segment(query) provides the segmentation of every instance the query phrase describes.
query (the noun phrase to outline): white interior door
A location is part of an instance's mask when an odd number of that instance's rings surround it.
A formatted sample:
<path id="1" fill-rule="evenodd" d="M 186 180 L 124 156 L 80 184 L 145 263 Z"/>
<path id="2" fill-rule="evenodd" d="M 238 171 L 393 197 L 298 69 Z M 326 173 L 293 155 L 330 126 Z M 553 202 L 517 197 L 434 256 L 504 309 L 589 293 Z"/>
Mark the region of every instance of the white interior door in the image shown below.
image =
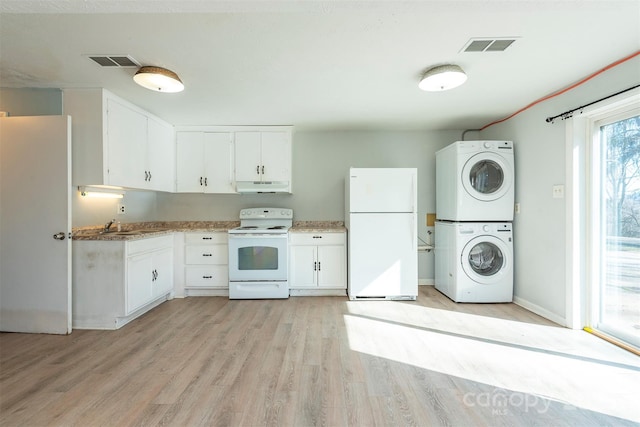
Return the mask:
<path id="1" fill-rule="evenodd" d="M 71 118 L 67 116 L 0 117 L 0 327 L 1 331 L 66 334 L 71 332 L 71 243 L 67 236 L 71 230 Z"/>

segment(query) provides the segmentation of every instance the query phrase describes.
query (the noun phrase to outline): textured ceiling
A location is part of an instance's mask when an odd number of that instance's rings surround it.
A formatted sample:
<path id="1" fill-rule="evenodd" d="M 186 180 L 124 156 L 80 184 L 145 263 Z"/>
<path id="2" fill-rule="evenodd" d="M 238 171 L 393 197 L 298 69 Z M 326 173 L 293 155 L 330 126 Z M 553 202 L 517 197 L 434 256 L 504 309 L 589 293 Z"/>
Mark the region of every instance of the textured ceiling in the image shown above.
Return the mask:
<path id="1" fill-rule="evenodd" d="M 176 125 L 293 125 L 300 129 L 473 129 L 505 116 L 536 99 L 564 87 L 640 48 L 640 1 L 453 1 L 151 1 L 76 0 L 66 1 L 1 0 L 0 5 L 0 87 L 64 88 L 69 87 L 104 87 Z M 87 58 L 87 54 L 129 54 L 143 65 L 163 66 L 177 72 L 186 85 L 184 93 L 158 94 L 136 86 L 131 78 L 136 69 L 104 69 Z M 426 93 L 416 87 L 423 70 L 443 63 L 458 63 L 470 77 L 464 86 L 447 92 Z M 512 37 L 518 40 L 504 52 L 466 53 L 460 51 L 472 37 Z"/>

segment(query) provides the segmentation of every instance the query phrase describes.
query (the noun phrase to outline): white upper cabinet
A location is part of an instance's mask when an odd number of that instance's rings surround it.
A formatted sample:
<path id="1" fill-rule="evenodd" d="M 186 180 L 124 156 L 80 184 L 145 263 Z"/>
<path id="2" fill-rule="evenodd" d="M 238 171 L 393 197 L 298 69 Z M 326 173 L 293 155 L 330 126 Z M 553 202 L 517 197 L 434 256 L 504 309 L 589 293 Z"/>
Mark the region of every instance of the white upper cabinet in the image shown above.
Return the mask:
<path id="1" fill-rule="evenodd" d="M 235 163 L 235 173 L 236 181 L 258 181 L 291 182 L 291 153 L 292 147 L 290 130 L 282 131 L 239 131 L 235 133 L 235 150 L 236 154 Z"/>
<path id="2" fill-rule="evenodd" d="M 233 168 L 233 132 L 178 131 L 176 139 L 176 154 L 177 192 L 218 193 L 235 193 L 235 186 Z"/>
<path id="3" fill-rule="evenodd" d="M 171 192 L 175 191 L 175 181 L 176 177 L 175 162 L 175 132 L 173 126 L 165 122 L 149 117 L 147 117 L 147 126 L 146 166 L 145 170 L 148 174 L 147 182 L 148 186 L 147 188 L 159 191 Z"/>
<path id="4" fill-rule="evenodd" d="M 173 126 L 103 89 L 65 89 L 63 95 L 63 106 L 64 114 L 72 116 L 73 160 L 73 185 L 106 185 L 163 191 L 174 191 L 175 182 L 174 131 Z"/>
<path id="5" fill-rule="evenodd" d="M 108 151 L 107 162 L 108 169 L 107 171 L 108 185 L 138 188 L 145 188 L 147 183 L 143 168 L 146 164 L 147 118 L 142 114 L 131 109 L 114 99 L 107 99 L 107 147 Z M 84 184 L 92 184 L 88 182 Z"/>

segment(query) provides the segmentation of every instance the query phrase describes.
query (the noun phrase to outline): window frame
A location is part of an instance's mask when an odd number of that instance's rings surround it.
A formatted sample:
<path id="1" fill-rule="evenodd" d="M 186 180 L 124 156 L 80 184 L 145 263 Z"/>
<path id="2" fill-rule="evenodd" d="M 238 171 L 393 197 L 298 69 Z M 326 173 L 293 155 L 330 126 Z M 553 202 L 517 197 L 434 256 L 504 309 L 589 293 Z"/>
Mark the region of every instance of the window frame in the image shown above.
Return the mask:
<path id="1" fill-rule="evenodd" d="M 565 323 L 568 328 L 581 329 L 591 325 L 593 316 L 599 300 L 592 294 L 598 290 L 593 284 L 595 267 L 589 262 L 594 252 L 592 243 L 595 238 L 591 224 L 599 219 L 599 199 L 594 198 L 593 191 L 595 177 L 594 168 L 595 161 L 600 155 L 592 151 L 599 146 L 599 140 L 594 143 L 594 138 L 599 138 L 599 128 L 596 124 L 614 117 L 618 117 L 634 110 L 640 108 L 640 87 L 587 107 L 566 123 L 566 180 L 567 184 L 566 199 L 566 249 L 565 253 L 566 265 L 566 304 Z M 598 209 L 594 209 L 594 204 L 598 204 Z M 598 217 L 594 219 L 594 211 Z"/>

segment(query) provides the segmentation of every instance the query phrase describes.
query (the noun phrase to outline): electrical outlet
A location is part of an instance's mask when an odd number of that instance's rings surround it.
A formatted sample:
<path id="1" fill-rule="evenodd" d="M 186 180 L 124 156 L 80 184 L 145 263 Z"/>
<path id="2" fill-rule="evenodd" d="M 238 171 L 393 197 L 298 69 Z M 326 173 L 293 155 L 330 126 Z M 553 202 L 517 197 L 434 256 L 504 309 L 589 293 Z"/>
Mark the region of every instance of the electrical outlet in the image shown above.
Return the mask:
<path id="1" fill-rule="evenodd" d="M 426 226 L 428 227 L 432 227 L 435 225 L 436 215 L 435 213 L 427 213 L 426 216 Z"/>
<path id="2" fill-rule="evenodd" d="M 564 198 L 564 185 L 554 185 L 552 190 L 553 198 L 557 198 L 560 199 Z"/>
<path id="3" fill-rule="evenodd" d="M 515 203 L 514 208 L 514 213 L 516 214 L 520 214 L 521 210 L 520 203 Z"/>
<path id="4" fill-rule="evenodd" d="M 123 204 L 118 204 L 117 207 L 117 214 L 120 215 L 124 215 L 126 212 L 125 205 Z"/>

